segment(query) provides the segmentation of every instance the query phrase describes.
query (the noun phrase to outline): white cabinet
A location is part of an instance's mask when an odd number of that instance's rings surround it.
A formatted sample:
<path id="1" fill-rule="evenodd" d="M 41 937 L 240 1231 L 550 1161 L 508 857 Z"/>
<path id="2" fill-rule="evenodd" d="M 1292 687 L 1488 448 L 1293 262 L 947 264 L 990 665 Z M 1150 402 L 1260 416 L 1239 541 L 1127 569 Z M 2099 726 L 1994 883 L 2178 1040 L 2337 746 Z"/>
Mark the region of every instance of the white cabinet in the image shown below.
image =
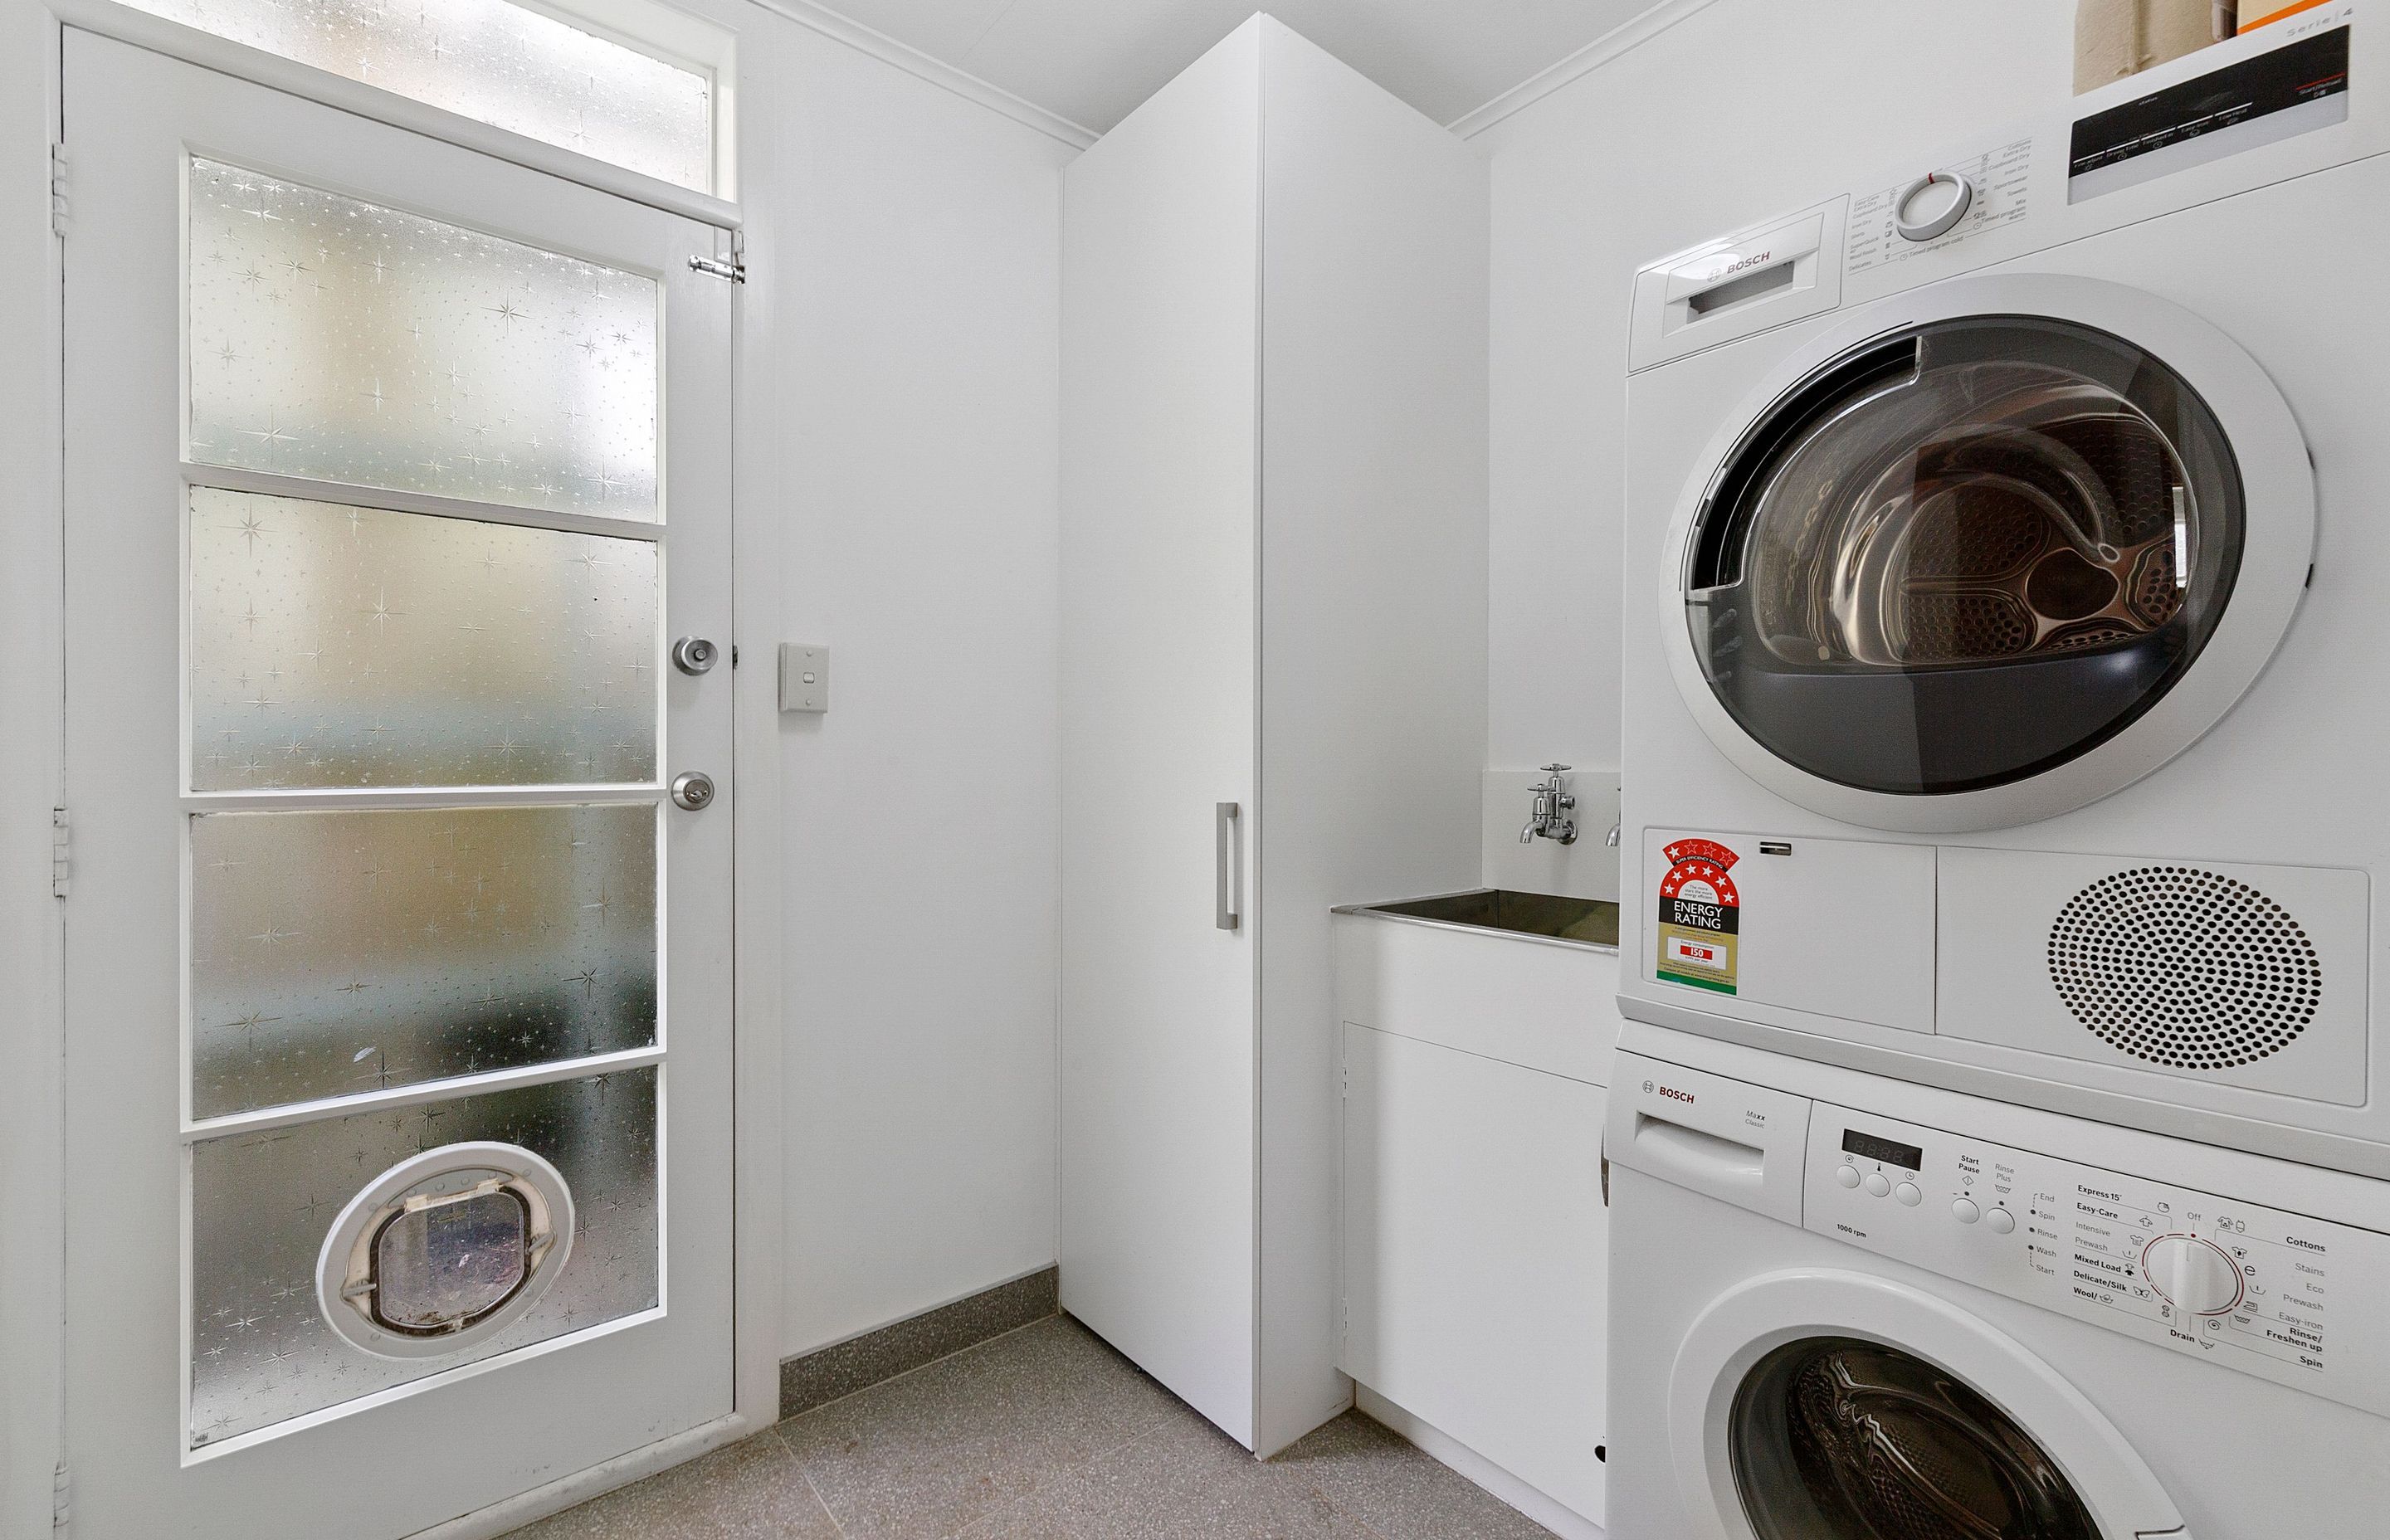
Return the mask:
<path id="1" fill-rule="evenodd" d="M 1600 1178 L 1605 1085 L 1615 1042 L 1614 955 L 1487 935 L 1468 935 L 1359 916 L 1338 918 L 1339 991 L 1343 1003 L 1343 1280 L 1345 1316 L 1339 1364 L 1360 1384 L 1572 1514 L 1599 1526 L 1604 1508 L 1608 1224 Z M 1546 1509 L 1534 1515 L 1565 1533 L 1584 1532 Z"/>
<path id="2" fill-rule="evenodd" d="M 1267 18 L 1254 18 L 1065 170 L 1063 229 L 1061 1285 L 1064 1305 L 1248 1447 L 1272 1453 L 1343 1407 L 1350 1388 L 1335 1368 L 1336 1040 L 1327 920 L 1332 905 L 1471 886 L 1478 868 L 1478 776 L 1484 733 L 1486 180 L 1482 159 L 1443 130 Z M 1225 873 L 1215 864 L 1218 803 L 1237 803 Z M 1219 929 L 1214 896 L 1226 885 L 1240 922 Z"/>

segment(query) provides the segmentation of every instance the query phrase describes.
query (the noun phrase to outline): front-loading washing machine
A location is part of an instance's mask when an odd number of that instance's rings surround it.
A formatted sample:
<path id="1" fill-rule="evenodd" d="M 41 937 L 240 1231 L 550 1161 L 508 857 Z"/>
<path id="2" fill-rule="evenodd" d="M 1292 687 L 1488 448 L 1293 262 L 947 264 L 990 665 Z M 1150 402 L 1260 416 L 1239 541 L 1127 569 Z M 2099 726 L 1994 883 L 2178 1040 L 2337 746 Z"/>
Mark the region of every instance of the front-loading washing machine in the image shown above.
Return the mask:
<path id="1" fill-rule="evenodd" d="M 1630 1022 L 1622 1040 L 1608 1108 L 1612 1243 L 1608 1524 L 1618 1540 L 2379 1540 L 2390 1519 L 2390 1188 L 2378 1181 L 1944 1091 Z"/>
<path id="2" fill-rule="evenodd" d="M 2390 638 L 2390 7 L 2338 0 L 2074 101 L 2061 112 L 1644 269 L 1634 289 L 1625 493 L 1622 1009 L 1629 1018 L 1918 1082 L 2378 1176 L 2390 1175 L 2390 1063 L 2379 1040 L 2373 877 L 2390 867 L 2390 721 L 2380 682 Z"/>

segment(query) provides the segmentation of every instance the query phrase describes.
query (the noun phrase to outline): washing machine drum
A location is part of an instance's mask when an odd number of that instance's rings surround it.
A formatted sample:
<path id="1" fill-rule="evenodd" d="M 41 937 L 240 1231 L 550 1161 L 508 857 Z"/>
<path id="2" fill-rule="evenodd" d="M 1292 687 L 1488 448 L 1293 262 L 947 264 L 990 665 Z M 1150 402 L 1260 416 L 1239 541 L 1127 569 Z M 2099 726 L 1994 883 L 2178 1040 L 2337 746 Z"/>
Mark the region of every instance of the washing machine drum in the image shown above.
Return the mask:
<path id="1" fill-rule="evenodd" d="M 2144 714 L 2192 668 L 2232 597 L 2243 549 L 2243 481 L 2231 444 L 2211 407 L 2161 358 L 2100 328 L 2049 316 L 1976 314 L 1922 324 L 1869 341 L 1818 368 L 1763 412 L 1719 467 L 1695 519 L 1684 576 L 1692 648 L 1711 689 L 1741 731 L 1776 758 L 1810 776 L 1868 792 L 1915 795 L 1972 791 L 2030 777 L 2091 751 Z"/>
<path id="2" fill-rule="evenodd" d="M 1738 1495 L 1758 1540 L 2100 1540 L 2100 1530 L 2062 1472 L 2036 1441 L 1988 1400 L 1947 1372 L 1895 1348 L 1846 1337 L 1817 1337 L 1788 1342 L 1755 1364 L 1736 1394 L 1730 1417 L 1729 1446 Z"/>

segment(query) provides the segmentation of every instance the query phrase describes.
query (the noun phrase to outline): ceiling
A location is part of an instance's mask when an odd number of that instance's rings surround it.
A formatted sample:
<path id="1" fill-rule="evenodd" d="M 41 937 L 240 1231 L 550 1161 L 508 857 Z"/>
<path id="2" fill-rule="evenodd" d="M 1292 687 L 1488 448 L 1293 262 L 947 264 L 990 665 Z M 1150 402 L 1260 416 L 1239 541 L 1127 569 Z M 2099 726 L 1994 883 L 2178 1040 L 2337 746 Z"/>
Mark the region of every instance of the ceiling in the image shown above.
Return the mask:
<path id="1" fill-rule="evenodd" d="M 1253 12 L 1262 0 L 827 0 L 830 7 L 920 51 L 1092 130 L 1106 131 Z M 1460 117 L 1651 7 L 1653 0 L 1279 0 L 1266 7 L 1279 19 L 1441 123 Z"/>

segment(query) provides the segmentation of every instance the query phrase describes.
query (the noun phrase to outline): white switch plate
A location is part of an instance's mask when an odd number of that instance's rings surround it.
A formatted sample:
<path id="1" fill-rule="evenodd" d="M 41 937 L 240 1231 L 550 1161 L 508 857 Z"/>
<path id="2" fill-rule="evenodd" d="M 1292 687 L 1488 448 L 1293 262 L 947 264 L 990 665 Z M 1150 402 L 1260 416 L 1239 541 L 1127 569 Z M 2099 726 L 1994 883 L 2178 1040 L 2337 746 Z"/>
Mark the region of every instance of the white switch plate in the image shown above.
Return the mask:
<path id="1" fill-rule="evenodd" d="M 830 655 L 828 647 L 809 644 L 781 643 L 779 649 L 778 674 L 778 707 L 782 712 L 825 712 L 829 709 Z"/>

